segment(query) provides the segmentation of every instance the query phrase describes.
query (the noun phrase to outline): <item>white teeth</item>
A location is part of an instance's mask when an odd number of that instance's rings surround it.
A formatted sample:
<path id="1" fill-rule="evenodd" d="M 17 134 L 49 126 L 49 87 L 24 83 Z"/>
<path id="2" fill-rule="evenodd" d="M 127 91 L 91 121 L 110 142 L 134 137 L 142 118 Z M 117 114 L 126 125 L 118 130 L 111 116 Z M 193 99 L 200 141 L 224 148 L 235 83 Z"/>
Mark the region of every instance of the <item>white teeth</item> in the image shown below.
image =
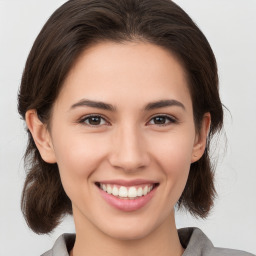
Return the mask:
<path id="1" fill-rule="evenodd" d="M 143 190 L 143 195 L 145 196 L 148 192 L 148 186 L 145 186 Z"/>
<path id="2" fill-rule="evenodd" d="M 143 190 L 140 186 L 139 189 L 137 191 L 137 196 L 140 197 L 143 195 Z"/>
<path id="3" fill-rule="evenodd" d="M 153 185 L 149 185 L 138 187 L 133 186 L 131 187 L 127 187 L 123 186 L 119 187 L 115 185 L 114 186 L 109 184 L 100 184 L 100 188 L 104 191 L 117 197 L 125 198 L 129 198 L 133 199 L 139 197 L 147 195 L 153 189 Z"/>
<path id="4" fill-rule="evenodd" d="M 133 198 L 137 197 L 137 191 L 135 187 L 130 187 L 128 191 L 128 197 Z"/>
<path id="5" fill-rule="evenodd" d="M 112 189 L 110 185 L 107 185 L 107 192 L 108 194 L 112 194 Z"/>
<path id="6" fill-rule="evenodd" d="M 118 196 L 119 195 L 119 191 L 117 187 L 115 185 L 112 190 L 112 194 L 115 196 Z"/>
<path id="7" fill-rule="evenodd" d="M 127 197 L 128 192 L 126 187 L 122 186 L 119 188 L 119 196 L 122 197 Z"/>

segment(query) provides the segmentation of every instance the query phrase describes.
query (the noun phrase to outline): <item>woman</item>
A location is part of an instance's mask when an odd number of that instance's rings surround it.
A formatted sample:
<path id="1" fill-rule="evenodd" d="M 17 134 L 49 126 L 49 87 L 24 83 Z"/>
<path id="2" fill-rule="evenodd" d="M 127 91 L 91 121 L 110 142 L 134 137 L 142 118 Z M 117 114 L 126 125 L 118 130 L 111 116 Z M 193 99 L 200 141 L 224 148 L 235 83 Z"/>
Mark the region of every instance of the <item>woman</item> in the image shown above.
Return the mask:
<path id="1" fill-rule="evenodd" d="M 183 207 L 193 215 L 205 218 L 212 208 L 215 195 L 212 168 L 208 153 L 212 136 L 221 129 L 223 120 L 222 104 L 219 98 L 217 69 L 214 55 L 205 37 L 185 12 L 169 0 L 73 0 L 67 2 L 52 15 L 35 41 L 27 61 L 22 80 L 19 96 L 19 113 L 27 122 L 29 141 L 25 158 L 29 168 L 22 196 L 22 210 L 29 226 L 35 233 L 49 233 L 55 228 L 65 214 L 73 214 L 77 235 L 63 235 L 56 242 L 53 248 L 43 255 L 175 255 L 251 255 L 244 252 L 214 248 L 210 241 L 199 229 L 193 228 L 177 230 L 175 225 L 174 206 Z"/>

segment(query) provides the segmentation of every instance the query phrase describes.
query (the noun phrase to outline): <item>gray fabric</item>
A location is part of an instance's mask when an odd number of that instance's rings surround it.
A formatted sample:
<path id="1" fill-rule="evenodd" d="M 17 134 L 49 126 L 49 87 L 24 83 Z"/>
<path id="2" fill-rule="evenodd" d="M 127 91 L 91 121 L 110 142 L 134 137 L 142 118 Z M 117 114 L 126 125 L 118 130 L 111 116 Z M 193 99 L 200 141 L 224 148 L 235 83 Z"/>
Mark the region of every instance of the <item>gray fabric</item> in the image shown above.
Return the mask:
<path id="1" fill-rule="evenodd" d="M 182 256 L 256 256 L 252 254 L 241 251 L 229 249 L 219 248 L 214 247 L 211 241 L 207 237 L 200 229 L 196 228 L 184 228 L 178 230 L 180 241 L 185 250 Z M 41 255 L 42 256 L 69 256 L 68 250 L 69 252 L 72 248 L 75 241 L 75 234 L 62 234 L 56 241 L 52 249 Z"/>
<path id="2" fill-rule="evenodd" d="M 69 255 L 68 251 L 71 250 L 74 244 L 75 240 L 75 234 L 63 234 L 57 239 L 52 249 L 48 251 L 41 255 L 42 256 L 69 256 Z"/>
<path id="3" fill-rule="evenodd" d="M 214 247 L 212 243 L 208 238 L 200 229 L 196 228 L 186 228 L 178 230 L 181 243 L 182 244 L 184 248 L 186 248 L 182 256 L 236 256 L 255 256 L 253 254 L 238 250 L 227 249 L 223 248 L 218 248 Z"/>

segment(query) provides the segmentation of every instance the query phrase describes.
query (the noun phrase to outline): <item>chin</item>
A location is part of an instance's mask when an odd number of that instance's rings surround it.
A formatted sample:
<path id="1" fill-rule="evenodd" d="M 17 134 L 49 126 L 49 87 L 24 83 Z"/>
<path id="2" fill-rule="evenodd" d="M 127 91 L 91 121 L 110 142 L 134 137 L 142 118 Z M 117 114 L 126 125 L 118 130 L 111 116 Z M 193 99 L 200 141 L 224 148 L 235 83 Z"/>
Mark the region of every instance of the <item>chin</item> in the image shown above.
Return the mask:
<path id="1" fill-rule="evenodd" d="M 112 238 L 119 240 L 138 240 L 146 237 L 150 235 L 155 228 L 160 224 L 153 221 L 155 220 L 150 220 L 145 217 L 145 215 L 143 219 L 139 218 L 131 218 L 131 216 L 130 216 L 125 220 L 121 218 L 119 221 L 114 222 L 110 222 L 107 226 L 101 228 L 101 232 L 102 231 L 107 235 Z"/>
<path id="2" fill-rule="evenodd" d="M 113 239 L 125 241 L 139 240 L 144 238 L 148 236 L 151 233 L 149 229 L 142 228 L 137 226 L 136 228 L 123 228 L 113 229 L 107 233 L 108 236 L 113 238 Z"/>

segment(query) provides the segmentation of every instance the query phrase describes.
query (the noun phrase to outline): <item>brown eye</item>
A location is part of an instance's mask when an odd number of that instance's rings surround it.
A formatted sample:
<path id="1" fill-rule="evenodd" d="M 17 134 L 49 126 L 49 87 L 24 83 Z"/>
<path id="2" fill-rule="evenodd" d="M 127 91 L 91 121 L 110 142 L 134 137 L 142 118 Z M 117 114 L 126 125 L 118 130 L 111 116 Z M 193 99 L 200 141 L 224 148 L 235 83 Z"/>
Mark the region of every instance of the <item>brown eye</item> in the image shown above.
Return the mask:
<path id="1" fill-rule="evenodd" d="M 158 115 L 160 116 L 156 116 L 151 119 L 149 123 L 151 125 L 161 125 L 159 126 L 163 125 L 161 126 L 167 125 L 173 123 L 177 122 L 176 121 L 173 117 L 164 115 Z"/>
<path id="2" fill-rule="evenodd" d="M 105 125 L 107 123 L 105 119 L 100 116 L 94 115 L 96 116 L 88 116 L 82 119 L 80 122 L 87 125 L 92 126 L 96 126 Z"/>
<path id="3" fill-rule="evenodd" d="M 167 118 L 162 116 L 157 117 L 153 118 L 155 124 L 165 124 L 167 120 Z"/>

